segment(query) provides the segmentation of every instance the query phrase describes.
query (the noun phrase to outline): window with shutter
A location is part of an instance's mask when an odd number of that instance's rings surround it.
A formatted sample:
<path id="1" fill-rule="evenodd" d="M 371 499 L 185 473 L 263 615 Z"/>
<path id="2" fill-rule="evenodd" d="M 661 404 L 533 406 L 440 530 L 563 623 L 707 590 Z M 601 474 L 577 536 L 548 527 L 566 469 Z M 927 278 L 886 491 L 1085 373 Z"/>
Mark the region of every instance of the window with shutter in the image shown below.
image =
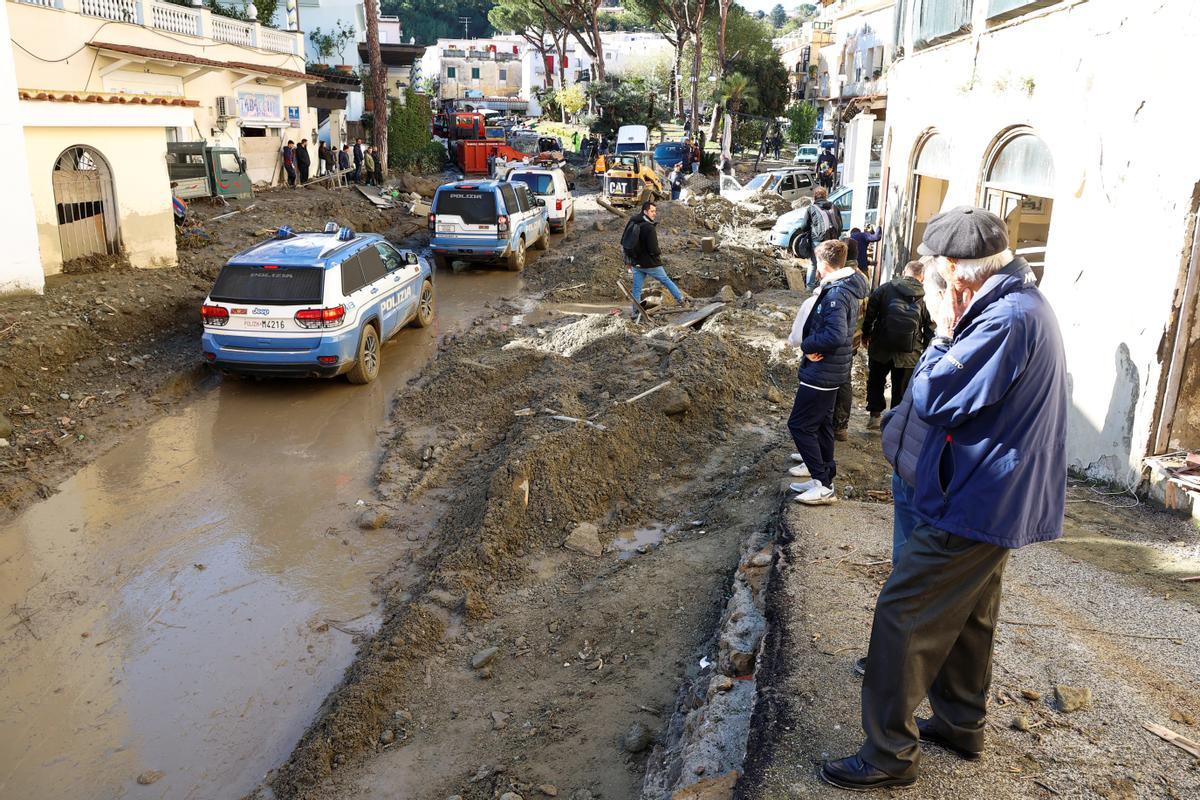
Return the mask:
<path id="1" fill-rule="evenodd" d="M 914 39 L 916 48 L 925 47 L 951 36 L 970 32 L 973 0 L 921 0 Z"/>

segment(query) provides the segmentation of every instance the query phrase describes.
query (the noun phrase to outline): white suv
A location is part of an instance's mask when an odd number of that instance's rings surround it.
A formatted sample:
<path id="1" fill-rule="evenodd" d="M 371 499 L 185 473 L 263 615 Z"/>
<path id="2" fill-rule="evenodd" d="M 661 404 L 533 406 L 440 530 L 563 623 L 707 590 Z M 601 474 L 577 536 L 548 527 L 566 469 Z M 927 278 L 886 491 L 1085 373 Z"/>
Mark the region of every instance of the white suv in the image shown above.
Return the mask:
<path id="1" fill-rule="evenodd" d="M 572 194 L 575 184 L 567 182 L 561 168 L 539 168 L 517 167 L 508 174 L 507 179 L 512 182 L 520 182 L 528 185 L 534 194 L 545 201 L 550 229 L 556 232 L 564 231 L 568 222 L 574 220 L 574 198 Z"/>

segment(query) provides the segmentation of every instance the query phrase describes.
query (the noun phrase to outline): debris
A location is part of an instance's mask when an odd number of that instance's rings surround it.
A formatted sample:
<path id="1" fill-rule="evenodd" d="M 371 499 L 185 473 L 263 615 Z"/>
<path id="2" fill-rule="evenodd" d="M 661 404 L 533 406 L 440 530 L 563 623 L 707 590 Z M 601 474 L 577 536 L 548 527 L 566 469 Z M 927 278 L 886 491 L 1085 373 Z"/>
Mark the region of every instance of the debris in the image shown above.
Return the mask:
<path id="1" fill-rule="evenodd" d="M 509 715 L 498 711 L 494 711 L 489 714 L 492 726 L 492 729 L 498 731 L 506 728 L 509 717 Z"/>
<path id="2" fill-rule="evenodd" d="M 723 285 L 718 292 L 714 296 L 714 300 L 724 302 L 732 302 L 736 300 L 737 296 L 733 289 L 728 285 Z"/>
<path id="3" fill-rule="evenodd" d="M 360 513 L 357 522 L 359 528 L 365 530 L 377 530 L 386 526 L 390 520 L 390 513 L 382 509 L 369 508 Z"/>
<path id="4" fill-rule="evenodd" d="M 395 740 L 396 736 L 394 730 L 390 728 L 387 728 L 382 731 L 379 737 L 380 744 L 387 745 L 392 744 Z"/>
<path id="5" fill-rule="evenodd" d="M 564 542 L 562 547 L 582 554 L 594 557 L 602 556 L 604 548 L 599 539 L 599 527 L 592 523 L 585 522 L 578 524 Z"/>
<path id="6" fill-rule="evenodd" d="M 147 770 L 138 775 L 136 780 L 139 785 L 152 785 L 166 775 L 164 772 L 155 770 Z"/>
<path id="7" fill-rule="evenodd" d="M 523 800 L 523 797 L 521 795 L 514 792 L 507 792 L 502 794 L 501 793 L 499 800 Z"/>
<path id="8" fill-rule="evenodd" d="M 1021 692 L 1022 696 L 1027 700 L 1036 702 L 1042 699 L 1042 693 L 1036 690 L 1022 689 Z"/>
<path id="9" fill-rule="evenodd" d="M 1031 727 L 1031 721 L 1027 716 L 1021 715 L 1014 718 L 1012 722 L 1012 728 L 1019 731 L 1026 732 L 1030 731 Z"/>
<path id="10" fill-rule="evenodd" d="M 1180 582 L 1200 582 L 1200 575 L 1192 576 L 1183 578 L 1179 578 Z"/>
<path id="11" fill-rule="evenodd" d="M 1156 724 L 1147 722 L 1142 725 L 1145 729 L 1167 742 L 1183 750 L 1200 760 L 1200 744 L 1169 729 Z"/>
<path id="12" fill-rule="evenodd" d="M 1197 725 L 1197 717 L 1192 713 L 1176 708 L 1171 708 L 1170 717 L 1171 721 L 1192 726 Z"/>
<path id="13" fill-rule="evenodd" d="M 480 669 L 489 665 L 494 661 L 499 651 L 498 647 L 494 646 L 490 646 L 476 653 L 471 659 L 470 664 L 473 669 Z"/>
<path id="14" fill-rule="evenodd" d="M 522 417 L 533 416 L 536 412 L 531 408 L 528 407 L 514 411 L 514 416 Z"/>
<path id="15" fill-rule="evenodd" d="M 14 432 L 14 429 L 10 421 L 2 414 L 0 414 L 0 437 L 7 438 L 12 436 Z"/>
<path id="16" fill-rule="evenodd" d="M 557 787 L 551 784 L 543 784 L 538 786 L 539 792 L 548 797 L 555 797 L 558 795 L 559 791 Z"/>
<path id="17" fill-rule="evenodd" d="M 672 383 L 669 379 L 624 401 L 626 404 L 630 404 L 634 402 L 650 395 L 666 387 Z"/>
<path id="18" fill-rule="evenodd" d="M 1090 688 L 1081 688 L 1064 685 L 1055 685 L 1054 690 L 1056 700 L 1061 711 L 1065 713 L 1069 713 L 1090 708 L 1092 701 L 1092 692 Z"/>
<path id="19" fill-rule="evenodd" d="M 378 195 L 367 191 L 365 187 L 358 185 L 356 188 L 358 192 L 378 208 L 383 209 L 391 209 L 396 206 L 390 199 L 386 199 Z"/>
<path id="20" fill-rule="evenodd" d="M 669 416 L 673 416 L 685 413 L 692 407 L 692 402 L 691 397 L 685 389 L 675 386 L 666 394 L 662 408 L 663 413 Z"/>
<path id="21" fill-rule="evenodd" d="M 574 423 L 581 423 L 592 428 L 602 431 L 607 431 L 608 429 L 604 425 L 581 419 L 564 415 L 552 415 L 551 418 L 558 421 Z"/>
<path id="22" fill-rule="evenodd" d="M 672 324 L 678 327 L 688 327 L 696 325 L 711 316 L 717 311 L 724 307 L 725 303 L 720 302 L 711 303 L 676 320 Z"/>
<path id="23" fill-rule="evenodd" d="M 715 237 L 702 237 L 700 240 L 700 244 L 702 252 L 709 253 L 715 252 L 718 246 Z"/>
<path id="24" fill-rule="evenodd" d="M 653 734 L 644 725 L 639 722 L 635 722 L 623 737 L 622 744 L 625 751 L 632 754 L 640 753 L 646 749 L 653 740 Z"/>
<path id="25" fill-rule="evenodd" d="M 206 222 L 212 222 L 231 217 L 251 210 L 255 208 L 257 204 L 250 204 L 244 208 L 213 217 L 209 218 Z"/>

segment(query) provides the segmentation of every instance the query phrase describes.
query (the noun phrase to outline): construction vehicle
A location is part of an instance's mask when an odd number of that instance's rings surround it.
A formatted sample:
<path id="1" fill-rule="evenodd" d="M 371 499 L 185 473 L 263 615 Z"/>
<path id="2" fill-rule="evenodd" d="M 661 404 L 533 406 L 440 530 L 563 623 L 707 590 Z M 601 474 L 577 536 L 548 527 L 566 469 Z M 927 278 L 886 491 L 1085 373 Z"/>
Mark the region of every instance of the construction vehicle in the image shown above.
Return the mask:
<path id="1" fill-rule="evenodd" d="M 191 142 L 167 142 L 167 157 L 168 175 L 173 196 L 182 200 L 205 197 L 228 198 L 249 198 L 253 196 L 252 183 L 247 173 L 246 161 L 234 148 L 209 146 L 205 141 Z"/>
<path id="2" fill-rule="evenodd" d="M 465 175 L 479 175 L 488 173 L 490 159 L 501 157 L 510 162 L 524 160 L 527 155 L 508 146 L 499 126 L 488 126 L 485 115 L 477 112 L 454 112 L 438 116 L 434 126 L 435 135 L 438 130 L 444 131 L 450 157 Z"/>
<path id="3" fill-rule="evenodd" d="M 644 191 L 648 189 L 659 193 L 663 192 L 663 184 L 658 175 L 649 164 L 651 153 L 643 151 L 622 153 L 608 158 L 603 180 L 603 193 L 613 204 L 633 204 L 641 198 Z"/>

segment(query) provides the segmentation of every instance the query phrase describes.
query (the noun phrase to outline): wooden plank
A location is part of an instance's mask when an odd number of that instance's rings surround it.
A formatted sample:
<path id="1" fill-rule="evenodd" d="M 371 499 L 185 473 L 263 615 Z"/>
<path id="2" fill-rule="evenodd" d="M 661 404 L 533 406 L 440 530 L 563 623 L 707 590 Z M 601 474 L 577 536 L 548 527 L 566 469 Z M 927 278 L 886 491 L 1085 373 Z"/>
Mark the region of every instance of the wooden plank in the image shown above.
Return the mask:
<path id="1" fill-rule="evenodd" d="M 647 390 L 624 401 L 626 404 L 630 404 L 654 393 L 666 387 L 671 384 L 671 380 L 667 380 Z"/>
<path id="2" fill-rule="evenodd" d="M 685 315 L 679 319 L 675 320 L 672 324 L 679 327 L 690 327 L 704 321 L 726 305 L 723 303 L 712 303 Z"/>
<path id="3" fill-rule="evenodd" d="M 1200 744 L 1186 737 L 1182 736 L 1167 728 L 1156 724 L 1147 722 L 1143 724 L 1144 728 L 1158 737 L 1197 758 L 1200 759 Z"/>
<path id="4" fill-rule="evenodd" d="M 638 309 L 639 313 L 638 321 L 645 319 L 648 322 L 652 314 L 639 300 L 634 298 L 630 290 L 624 285 L 623 281 L 618 280 L 618 287 L 624 296 L 633 303 L 634 307 Z"/>

